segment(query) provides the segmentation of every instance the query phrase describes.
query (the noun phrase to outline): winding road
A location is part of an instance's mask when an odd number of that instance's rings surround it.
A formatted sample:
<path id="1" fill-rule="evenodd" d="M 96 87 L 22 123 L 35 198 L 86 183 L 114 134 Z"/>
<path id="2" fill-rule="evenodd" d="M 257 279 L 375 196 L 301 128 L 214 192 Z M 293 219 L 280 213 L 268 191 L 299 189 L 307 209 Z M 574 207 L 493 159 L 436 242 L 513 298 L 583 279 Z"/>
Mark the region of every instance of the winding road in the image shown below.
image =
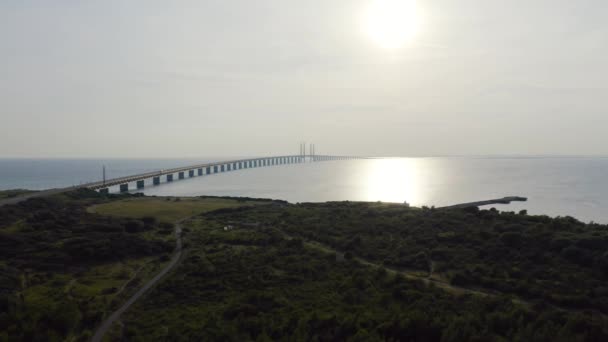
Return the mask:
<path id="1" fill-rule="evenodd" d="M 116 322 L 125 311 L 151 288 L 159 282 L 159 280 L 175 267 L 182 255 L 182 243 L 181 234 L 182 230 L 181 221 L 176 223 L 175 233 L 176 237 L 176 248 L 175 253 L 169 263 L 155 277 L 150 280 L 127 301 L 118 309 L 105 319 L 92 337 L 91 342 L 101 342 L 113 323 Z"/>

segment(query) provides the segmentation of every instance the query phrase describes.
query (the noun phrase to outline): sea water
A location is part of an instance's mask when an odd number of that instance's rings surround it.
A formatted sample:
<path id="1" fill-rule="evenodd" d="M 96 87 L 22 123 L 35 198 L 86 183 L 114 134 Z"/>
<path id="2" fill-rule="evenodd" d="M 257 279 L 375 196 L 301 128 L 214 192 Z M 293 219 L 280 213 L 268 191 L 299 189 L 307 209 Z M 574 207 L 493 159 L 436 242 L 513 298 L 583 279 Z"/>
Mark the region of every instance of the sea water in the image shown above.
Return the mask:
<path id="1" fill-rule="evenodd" d="M 588 157 L 434 157 L 430 158 L 393 158 L 332 161 L 274 166 L 239 170 L 176 181 L 155 186 L 148 179 L 143 192 L 147 195 L 170 196 L 195 196 L 202 195 L 235 196 L 282 199 L 292 202 L 361 201 L 407 202 L 415 206 L 445 206 L 459 203 L 513 196 L 525 196 L 529 202 L 497 205 L 498 209 L 517 211 L 525 209 L 530 213 L 554 216 L 572 216 L 584 221 L 608 223 L 608 158 Z M 110 178 L 225 159 L 229 158 L 201 158 L 197 159 L 115 160 L 49 160 L 0 159 L 0 189 L 24 188 L 31 189 L 43 189 L 73 185 L 102 179 L 102 166 L 106 165 L 106 177 Z"/>

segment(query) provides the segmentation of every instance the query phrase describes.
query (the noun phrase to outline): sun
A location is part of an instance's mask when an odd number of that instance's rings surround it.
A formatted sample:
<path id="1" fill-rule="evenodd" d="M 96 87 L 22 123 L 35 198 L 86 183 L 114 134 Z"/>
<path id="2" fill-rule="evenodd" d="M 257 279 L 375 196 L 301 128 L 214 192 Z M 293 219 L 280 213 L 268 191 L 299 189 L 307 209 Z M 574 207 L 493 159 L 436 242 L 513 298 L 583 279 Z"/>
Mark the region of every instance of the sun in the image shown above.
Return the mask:
<path id="1" fill-rule="evenodd" d="M 401 47 L 411 40 L 417 34 L 419 23 L 419 16 L 417 6 L 415 0 L 372 0 L 372 2 L 365 12 L 364 17 L 364 30 L 376 44 L 384 48 L 394 49 Z"/>

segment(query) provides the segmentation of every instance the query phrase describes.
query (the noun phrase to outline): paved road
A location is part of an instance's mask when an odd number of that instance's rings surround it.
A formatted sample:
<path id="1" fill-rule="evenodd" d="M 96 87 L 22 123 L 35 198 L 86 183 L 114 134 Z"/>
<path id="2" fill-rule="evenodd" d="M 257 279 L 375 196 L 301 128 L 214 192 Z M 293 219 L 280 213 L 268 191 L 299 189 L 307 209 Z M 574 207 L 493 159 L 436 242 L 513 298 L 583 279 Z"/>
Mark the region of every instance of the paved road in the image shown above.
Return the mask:
<path id="1" fill-rule="evenodd" d="M 152 287 L 159 282 L 159 280 L 175 267 L 182 255 L 181 222 L 177 222 L 176 225 L 175 235 L 176 233 L 176 251 L 169 264 L 139 290 L 124 304 L 107 318 L 102 323 L 92 338 L 90 342 L 101 342 L 113 323 L 118 320 L 123 313 Z"/>

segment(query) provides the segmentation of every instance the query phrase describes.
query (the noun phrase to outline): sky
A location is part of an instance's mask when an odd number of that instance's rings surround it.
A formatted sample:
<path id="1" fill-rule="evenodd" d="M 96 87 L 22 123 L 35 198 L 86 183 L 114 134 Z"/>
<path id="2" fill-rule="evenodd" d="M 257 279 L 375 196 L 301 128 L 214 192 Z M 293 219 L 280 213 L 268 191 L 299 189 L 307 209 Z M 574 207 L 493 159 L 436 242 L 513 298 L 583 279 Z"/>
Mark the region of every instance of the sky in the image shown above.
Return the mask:
<path id="1" fill-rule="evenodd" d="M 0 2 L 0 157 L 43 157 L 134 158 L 228 156 L 297 155 L 300 141 L 314 142 L 318 154 L 384 156 L 489 155 L 608 155 L 608 62 L 608 0 L 417 0 L 414 17 L 406 5 L 390 13 L 417 26 L 399 46 L 386 47 L 370 34 L 369 17 L 374 0 L 128 0 L 79 1 L 73 0 L 4 0 Z"/>

